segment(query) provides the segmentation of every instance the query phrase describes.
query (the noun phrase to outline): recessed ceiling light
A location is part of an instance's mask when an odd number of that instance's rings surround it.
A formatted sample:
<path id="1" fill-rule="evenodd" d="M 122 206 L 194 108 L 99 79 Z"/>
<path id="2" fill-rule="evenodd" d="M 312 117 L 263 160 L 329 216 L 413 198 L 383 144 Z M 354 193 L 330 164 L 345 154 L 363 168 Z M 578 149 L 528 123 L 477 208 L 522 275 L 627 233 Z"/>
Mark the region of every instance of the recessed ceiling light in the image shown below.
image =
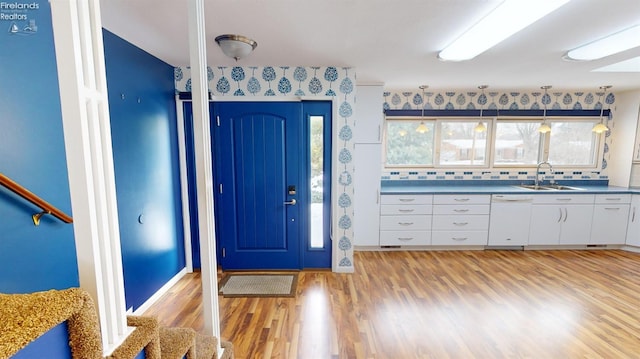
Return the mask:
<path id="1" fill-rule="evenodd" d="M 640 46 L 640 25 L 636 25 L 621 31 L 613 34 L 567 52 L 565 59 L 572 60 L 585 61 L 598 59 L 620 52 L 636 47 Z"/>
<path id="2" fill-rule="evenodd" d="M 478 22 L 457 39 L 438 54 L 439 59 L 451 61 L 461 61 L 471 59 L 497 44 L 548 14 L 570 1 L 568 0 L 506 0 Z"/>
<path id="3" fill-rule="evenodd" d="M 640 72 L 640 56 L 623 61 L 605 66 L 592 70 L 592 72 Z"/>

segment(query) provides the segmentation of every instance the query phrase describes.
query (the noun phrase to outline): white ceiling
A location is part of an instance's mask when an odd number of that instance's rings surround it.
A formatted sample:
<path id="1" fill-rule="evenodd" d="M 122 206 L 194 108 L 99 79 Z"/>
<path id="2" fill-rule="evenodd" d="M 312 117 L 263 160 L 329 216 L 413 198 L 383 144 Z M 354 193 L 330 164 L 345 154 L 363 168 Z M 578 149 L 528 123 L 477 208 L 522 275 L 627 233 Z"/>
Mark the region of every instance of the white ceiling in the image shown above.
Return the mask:
<path id="1" fill-rule="evenodd" d="M 615 92 L 640 88 L 640 72 L 632 73 L 592 72 L 592 70 L 640 55 L 640 47 L 592 62 L 566 62 L 561 57 L 566 51 L 607 35 L 640 23 L 640 0 L 573 0 L 556 11 L 470 61 L 462 62 L 444 62 L 437 59 L 437 53 L 501 1 L 493 0 L 206 0 L 207 59 L 210 66 L 333 66 L 354 68 L 358 83 L 384 83 L 387 90 L 416 89 L 424 83 L 433 89 L 472 89 L 485 84 L 492 89 L 538 89 L 543 85 L 553 85 L 554 89 L 596 89 L 602 85 L 612 85 Z M 173 66 L 187 66 L 189 62 L 187 16 L 187 0 L 101 0 L 103 27 Z M 258 45 L 253 53 L 237 62 L 224 56 L 213 39 L 218 35 L 227 33 L 244 35 L 257 41 Z"/>

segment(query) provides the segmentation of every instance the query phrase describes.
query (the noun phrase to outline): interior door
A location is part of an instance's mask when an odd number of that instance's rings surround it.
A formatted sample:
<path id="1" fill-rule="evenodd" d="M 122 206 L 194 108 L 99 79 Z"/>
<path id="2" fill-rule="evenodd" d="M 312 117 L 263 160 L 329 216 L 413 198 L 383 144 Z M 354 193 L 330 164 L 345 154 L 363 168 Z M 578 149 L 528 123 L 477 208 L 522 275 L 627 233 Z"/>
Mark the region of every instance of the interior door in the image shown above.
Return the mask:
<path id="1" fill-rule="evenodd" d="M 214 139 L 214 175 L 216 199 L 216 228 L 222 268 L 226 270 L 239 269 L 301 269 L 300 222 L 300 209 L 307 206 L 308 190 L 303 181 L 303 123 L 300 102 L 214 102 L 213 106 L 212 127 Z"/>

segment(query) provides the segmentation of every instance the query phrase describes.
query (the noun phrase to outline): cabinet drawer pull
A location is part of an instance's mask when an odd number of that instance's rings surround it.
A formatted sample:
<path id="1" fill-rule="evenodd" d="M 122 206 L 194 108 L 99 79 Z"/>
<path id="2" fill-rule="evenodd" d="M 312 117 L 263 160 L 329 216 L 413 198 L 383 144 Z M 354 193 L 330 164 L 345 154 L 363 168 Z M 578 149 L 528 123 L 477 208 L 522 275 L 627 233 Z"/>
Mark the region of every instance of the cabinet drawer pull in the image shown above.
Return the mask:
<path id="1" fill-rule="evenodd" d="M 415 200 L 414 198 L 399 198 L 399 201 L 402 202 L 411 202 Z"/>
<path id="2" fill-rule="evenodd" d="M 466 202 L 470 200 L 469 198 L 455 198 L 454 201 L 462 202 Z"/>
<path id="3" fill-rule="evenodd" d="M 464 241 L 468 239 L 468 237 L 452 237 L 452 240 L 457 241 Z"/>
<path id="4" fill-rule="evenodd" d="M 397 211 L 405 213 L 409 213 L 414 211 L 414 209 L 400 209 Z"/>
<path id="5" fill-rule="evenodd" d="M 632 220 L 630 221 L 635 222 L 636 211 L 636 207 L 633 207 L 633 211 Z"/>
<path id="6" fill-rule="evenodd" d="M 606 201 L 619 201 L 623 199 L 619 197 L 618 197 L 616 198 L 605 198 Z"/>
<path id="7" fill-rule="evenodd" d="M 459 226 L 464 226 L 468 224 L 468 222 L 453 222 L 454 225 Z"/>
<path id="8" fill-rule="evenodd" d="M 452 211 L 460 213 L 464 213 L 469 211 L 469 209 L 455 209 Z"/>
<path id="9" fill-rule="evenodd" d="M 405 226 L 409 226 L 415 224 L 412 222 L 398 222 L 399 225 Z"/>
<path id="10" fill-rule="evenodd" d="M 409 241 L 415 239 L 412 237 L 398 237 L 398 240 L 403 241 Z"/>
<path id="11" fill-rule="evenodd" d="M 607 210 L 618 210 L 621 208 L 617 207 L 608 207 L 603 209 Z"/>
<path id="12" fill-rule="evenodd" d="M 565 202 L 572 201 L 572 198 L 556 198 L 557 201 L 563 201 Z"/>

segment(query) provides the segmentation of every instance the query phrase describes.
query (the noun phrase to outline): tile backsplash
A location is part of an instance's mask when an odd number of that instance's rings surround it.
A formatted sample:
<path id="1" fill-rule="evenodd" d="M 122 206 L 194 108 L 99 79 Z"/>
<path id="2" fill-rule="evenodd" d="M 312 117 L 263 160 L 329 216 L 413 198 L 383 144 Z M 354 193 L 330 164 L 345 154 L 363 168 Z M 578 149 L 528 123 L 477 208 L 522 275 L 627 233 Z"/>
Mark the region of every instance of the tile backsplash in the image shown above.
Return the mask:
<path id="1" fill-rule="evenodd" d="M 535 180 L 536 170 L 525 169 L 493 170 L 483 169 L 471 170 L 467 169 L 459 170 L 439 170 L 386 170 L 382 172 L 381 180 L 507 180 L 530 181 Z M 553 180 L 557 181 L 566 180 L 606 180 L 607 176 L 600 171 L 583 171 L 559 170 L 552 173 L 545 169 L 545 171 L 541 171 L 541 178 L 543 174 L 545 180 Z"/>

